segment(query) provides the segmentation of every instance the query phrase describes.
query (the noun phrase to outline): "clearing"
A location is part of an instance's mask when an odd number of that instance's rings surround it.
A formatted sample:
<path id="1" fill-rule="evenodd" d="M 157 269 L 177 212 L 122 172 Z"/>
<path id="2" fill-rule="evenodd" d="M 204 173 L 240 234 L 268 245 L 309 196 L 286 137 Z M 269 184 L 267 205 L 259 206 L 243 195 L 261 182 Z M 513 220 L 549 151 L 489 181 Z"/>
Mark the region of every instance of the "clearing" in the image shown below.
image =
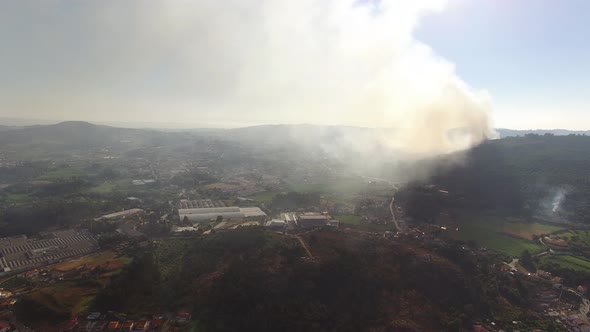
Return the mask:
<path id="1" fill-rule="evenodd" d="M 118 255 L 115 251 L 109 250 L 111 251 L 105 251 L 64 262 L 53 266 L 53 269 L 62 272 L 67 272 L 82 267 L 88 271 L 100 266 L 104 270 L 112 272 L 120 269 L 131 261 L 130 257 Z"/>
<path id="2" fill-rule="evenodd" d="M 469 241 L 473 241 L 481 246 L 517 257 L 521 255 L 522 251 L 527 250 L 533 254 L 544 250 L 543 246 L 536 242 L 530 237 L 526 239 L 515 234 L 527 235 L 539 227 L 532 226 L 528 228 L 523 227 L 521 223 L 508 223 L 499 218 L 484 216 L 479 216 L 476 218 L 463 217 L 457 218 L 456 228 L 458 226 L 458 231 L 451 230 L 449 233 L 452 237 L 460 240 Z"/>
<path id="3" fill-rule="evenodd" d="M 539 236 L 545 234 L 549 234 L 560 231 L 565 229 L 562 227 L 550 225 L 535 223 L 512 223 L 510 222 L 502 224 L 500 228 L 503 233 L 517 237 L 527 240 L 532 240 L 534 235 Z"/>

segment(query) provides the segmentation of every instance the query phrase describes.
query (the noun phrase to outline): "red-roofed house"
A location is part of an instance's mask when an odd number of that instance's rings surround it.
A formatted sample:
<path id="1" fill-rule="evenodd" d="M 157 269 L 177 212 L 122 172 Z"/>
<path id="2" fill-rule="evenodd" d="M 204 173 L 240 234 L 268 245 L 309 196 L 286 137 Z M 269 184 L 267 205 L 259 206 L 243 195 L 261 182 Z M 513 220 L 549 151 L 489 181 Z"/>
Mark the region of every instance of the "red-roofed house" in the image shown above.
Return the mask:
<path id="1" fill-rule="evenodd" d="M 11 325 L 6 321 L 0 321 L 0 332 L 7 332 L 11 330 Z"/>
<path id="2" fill-rule="evenodd" d="M 63 331 L 73 331 L 78 325 L 78 319 L 77 317 L 73 317 L 71 320 L 64 324 L 63 329 Z"/>
<path id="3" fill-rule="evenodd" d="M 473 327 L 473 332 L 489 332 L 489 330 L 484 327 L 480 324 L 475 324 Z"/>
<path id="4" fill-rule="evenodd" d="M 191 314 L 186 310 L 182 310 L 178 312 L 176 316 L 176 321 L 179 323 L 185 323 L 191 320 Z"/>
<path id="5" fill-rule="evenodd" d="M 108 325 L 106 331 L 114 331 L 118 329 L 120 324 L 119 323 L 118 321 L 110 321 Z"/>
<path id="6" fill-rule="evenodd" d="M 121 328 L 122 331 L 132 331 L 133 328 L 135 324 L 134 321 L 128 320 L 126 320 L 123 324 Z"/>
<path id="7" fill-rule="evenodd" d="M 147 331 L 150 327 L 150 322 L 146 320 L 140 320 L 136 322 L 136 323 L 133 330 L 135 332 L 143 332 Z"/>

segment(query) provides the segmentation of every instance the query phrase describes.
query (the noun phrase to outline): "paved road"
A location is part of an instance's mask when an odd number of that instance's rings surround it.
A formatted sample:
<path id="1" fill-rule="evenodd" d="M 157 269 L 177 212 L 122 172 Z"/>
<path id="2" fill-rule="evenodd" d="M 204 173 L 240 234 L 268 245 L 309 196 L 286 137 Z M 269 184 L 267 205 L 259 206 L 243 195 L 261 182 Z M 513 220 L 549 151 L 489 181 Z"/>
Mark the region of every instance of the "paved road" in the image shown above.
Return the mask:
<path id="1" fill-rule="evenodd" d="M 395 216 L 394 209 L 395 193 L 392 197 L 389 207 L 392 218 L 393 223 L 394 223 L 397 230 L 400 231 L 401 229 L 397 220 Z"/>
<path id="2" fill-rule="evenodd" d="M 1 281 L 0 280 L 0 285 L 12 279 L 17 277 L 18 275 L 19 274 L 15 275 L 14 275 L 8 278 Z"/>
<path id="3" fill-rule="evenodd" d="M 295 238 L 300 242 L 302 246 L 305 250 L 310 258 L 313 259 L 315 259 L 314 258 L 312 254 L 303 240 L 299 235 L 291 235 L 291 237 Z"/>

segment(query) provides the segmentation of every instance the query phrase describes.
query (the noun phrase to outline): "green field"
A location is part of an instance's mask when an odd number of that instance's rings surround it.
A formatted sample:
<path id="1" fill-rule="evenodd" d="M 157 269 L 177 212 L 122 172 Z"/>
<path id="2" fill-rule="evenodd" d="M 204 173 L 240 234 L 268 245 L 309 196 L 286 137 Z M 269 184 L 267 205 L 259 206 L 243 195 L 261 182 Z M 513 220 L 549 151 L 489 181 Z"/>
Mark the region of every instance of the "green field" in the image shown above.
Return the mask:
<path id="1" fill-rule="evenodd" d="M 590 261 L 585 260 L 577 257 L 566 255 L 550 255 L 552 256 L 547 255 L 542 258 L 542 261 L 548 263 L 554 263 L 560 265 L 561 267 L 590 273 Z"/>
<path id="2" fill-rule="evenodd" d="M 506 229 L 512 225 L 516 225 L 517 229 L 519 224 L 507 224 L 496 219 L 488 217 L 480 217 L 476 220 L 472 219 L 468 221 L 465 217 L 457 226 L 459 231 L 450 230 L 451 236 L 459 240 L 474 241 L 479 245 L 491 249 L 505 253 L 512 256 L 520 256 L 523 250 L 527 250 L 533 253 L 539 252 L 544 250 L 543 246 L 531 240 L 527 240 L 515 235 L 506 234 Z"/>
<path id="3" fill-rule="evenodd" d="M 93 187 L 94 188 L 89 189 L 90 192 L 102 194 L 107 194 L 117 189 L 126 189 L 130 187 L 131 185 L 131 181 L 127 179 L 127 180 L 110 181 L 106 181 L 97 186 Z"/>
<path id="4" fill-rule="evenodd" d="M 109 193 L 115 190 L 117 186 L 114 182 L 108 181 L 107 181 L 103 183 L 90 189 L 91 192 L 104 194 Z"/>
<path id="5" fill-rule="evenodd" d="M 337 215 L 333 217 L 341 223 L 341 224 L 352 225 L 359 225 L 361 224 L 361 220 L 359 216 L 353 215 Z"/>
<path id="6" fill-rule="evenodd" d="M 273 197 L 282 192 L 263 192 L 252 196 L 246 197 L 260 202 L 268 203 L 272 201 Z"/>
<path id="7" fill-rule="evenodd" d="M 362 222 L 359 216 L 353 215 L 335 215 L 334 218 L 339 221 L 341 225 L 349 226 L 352 228 L 364 231 L 371 232 L 396 231 L 395 225 L 391 223 L 385 224 L 370 224 Z"/>
<path id="8" fill-rule="evenodd" d="M 53 181 L 63 179 L 68 179 L 74 177 L 81 177 L 85 175 L 81 170 L 74 168 L 61 168 L 53 170 L 47 172 L 38 178 L 38 180 L 44 180 Z"/>
<path id="9" fill-rule="evenodd" d="M 6 203 L 13 204 L 11 203 L 17 204 L 27 202 L 32 198 L 30 194 L 16 194 L 10 193 L 12 194 L 7 194 L 3 196 L 0 196 L 2 201 Z"/>
<path id="10" fill-rule="evenodd" d="M 535 223 L 509 222 L 507 222 L 502 224 L 501 231 L 508 234 L 528 240 L 532 239 L 534 235 L 550 234 L 565 229 L 562 227 L 558 226 Z"/>
<path id="11" fill-rule="evenodd" d="M 586 247 L 590 248 L 590 231 L 586 230 L 568 230 L 570 231 L 558 234 L 559 237 L 564 238 L 580 247 Z"/>
<path id="12" fill-rule="evenodd" d="M 367 184 L 365 181 L 354 179 L 344 179 L 340 180 L 332 180 L 316 182 L 300 183 L 291 183 L 289 186 L 289 191 L 306 192 L 335 193 L 349 194 L 353 194 L 361 192 L 367 189 Z"/>

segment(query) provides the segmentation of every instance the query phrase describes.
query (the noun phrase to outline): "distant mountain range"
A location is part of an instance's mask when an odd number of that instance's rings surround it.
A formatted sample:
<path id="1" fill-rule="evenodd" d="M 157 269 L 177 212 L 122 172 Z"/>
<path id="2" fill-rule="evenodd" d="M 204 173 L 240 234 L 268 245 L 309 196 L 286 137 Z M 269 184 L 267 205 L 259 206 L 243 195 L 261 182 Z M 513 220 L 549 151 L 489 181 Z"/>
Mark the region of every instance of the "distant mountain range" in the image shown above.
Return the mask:
<path id="1" fill-rule="evenodd" d="M 144 129 L 172 132 L 192 132 L 202 134 L 225 134 L 232 133 L 232 136 L 255 136 L 262 135 L 279 136 L 287 130 L 296 132 L 307 131 L 334 132 L 344 132 L 367 133 L 377 131 L 382 133 L 391 130 L 387 128 L 368 128 L 349 126 L 330 126 L 326 125 L 292 124 L 266 125 L 248 126 L 228 129 L 218 128 L 174 128 L 169 124 L 163 124 L 160 126 L 156 123 L 130 123 L 119 122 L 115 123 L 103 123 L 94 125 L 102 127 Z M 45 126 L 59 125 L 65 123 L 82 125 L 89 122 L 79 121 L 67 121 L 59 123 L 48 120 L 37 120 L 5 118 L 0 117 L 0 131 L 11 129 L 17 129 L 25 127 L 35 127 L 39 128 Z M 555 135 L 568 135 L 573 134 L 590 135 L 590 130 L 547 129 L 540 129 L 520 130 L 504 128 L 497 128 L 496 131 L 502 139 L 504 137 L 523 136 L 529 134 L 535 134 L 542 135 L 547 133 Z"/>
<path id="2" fill-rule="evenodd" d="M 495 130 L 498 132 L 501 138 L 506 137 L 523 136 L 527 134 L 539 134 L 537 135 L 552 134 L 558 136 L 563 136 L 572 134 L 581 135 L 590 135 L 590 130 L 578 130 L 556 129 L 546 129 L 524 130 L 517 130 L 500 128 Z"/>
<path id="3" fill-rule="evenodd" d="M 377 142 L 377 137 L 385 137 L 395 130 L 384 128 L 367 128 L 347 126 L 327 126 L 303 124 L 295 125 L 264 125 L 230 129 L 215 129 L 209 128 L 172 131 L 168 130 L 122 128 L 77 121 L 69 121 L 56 124 L 27 126 L 10 126 L 0 125 L 0 146 L 34 144 L 38 146 L 86 147 L 110 145 L 125 142 L 133 142 L 142 145 L 166 142 L 170 143 L 177 142 L 191 136 L 207 137 L 233 141 L 251 145 L 282 146 L 296 143 L 300 146 L 334 145 L 343 146 L 359 144 L 369 145 L 373 142 Z M 590 131 L 573 131 L 560 129 L 546 130 L 523 130 L 497 129 L 499 137 L 523 136 L 527 134 L 545 134 L 562 135 L 579 134 L 590 135 Z"/>

